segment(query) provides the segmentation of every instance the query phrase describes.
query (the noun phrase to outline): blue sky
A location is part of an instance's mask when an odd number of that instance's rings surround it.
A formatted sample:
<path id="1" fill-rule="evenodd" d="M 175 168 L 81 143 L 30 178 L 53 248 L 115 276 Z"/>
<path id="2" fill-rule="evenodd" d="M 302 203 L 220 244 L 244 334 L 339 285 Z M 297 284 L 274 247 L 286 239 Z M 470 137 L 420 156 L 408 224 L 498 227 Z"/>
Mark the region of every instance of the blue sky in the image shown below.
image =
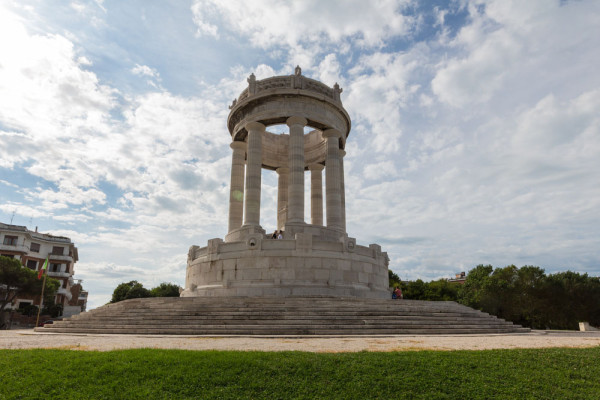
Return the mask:
<path id="1" fill-rule="evenodd" d="M 193 0 L 188 2 L 4 0 L 0 4 L 0 219 L 34 229 L 71 237 L 80 250 L 75 272 L 90 292 L 90 308 L 106 303 L 117 284 L 137 278 L 148 288 L 164 281 L 184 284 L 186 253 L 190 245 L 205 245 L 208 239 L 226 235 L 231 154 L 226 123 L 229 103 L 245 88 L 247 76 L 254 71 L 258 78 L 288 74 L 299 64 L 304 74 L 332 86 L 337 81 L 344 90 L 341 98 L 353 121 L 345 158 L 348 232 L 359 244 L 380 243 L 390 256 L 392 269 L 405 279 L 449 277 L 484 262 L 499 266 L 534 264 L 552 272 L 572 270 L 600 276 L 600 4 L 596 1 L 342 1 Z M 275 227 L 276 176 L 264 170 L 261 223 L 268 231 Z"/>

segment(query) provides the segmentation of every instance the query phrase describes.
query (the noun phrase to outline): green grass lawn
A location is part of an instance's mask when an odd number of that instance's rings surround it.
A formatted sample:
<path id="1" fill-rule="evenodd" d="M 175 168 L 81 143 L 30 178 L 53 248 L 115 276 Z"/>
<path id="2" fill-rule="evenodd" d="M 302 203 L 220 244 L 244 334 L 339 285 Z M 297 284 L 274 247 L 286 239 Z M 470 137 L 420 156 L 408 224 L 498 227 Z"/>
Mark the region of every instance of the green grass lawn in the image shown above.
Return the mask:
<path id="1" fill-rule="evenodd" d="M 337 398 L 342 399 L 447 399 L 600 399 L 600 347 L 581 349 L 536 349 L 469 351 L 437 351 L 374 353 L 370 352 L 326 354 L 299 352 L 241 352 L 162 350 L 150 349 L 101 352 L 58 350 L 0 350 L 0 399 L 178 399 L 182 398 L 255 399 Z"/>

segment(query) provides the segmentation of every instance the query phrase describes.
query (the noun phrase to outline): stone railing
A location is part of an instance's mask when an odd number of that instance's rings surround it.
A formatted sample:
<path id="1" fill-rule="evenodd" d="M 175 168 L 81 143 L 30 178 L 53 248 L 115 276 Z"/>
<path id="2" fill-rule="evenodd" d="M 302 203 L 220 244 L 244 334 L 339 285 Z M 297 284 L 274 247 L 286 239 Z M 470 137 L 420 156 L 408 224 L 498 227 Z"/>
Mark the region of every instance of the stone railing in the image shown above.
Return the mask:
<path id="1" fill-rule="evenodd" d="M 283 77 L 279 76 L 277 77 L 273 77 L 258 81 L 256 81 L 256 93 L 266 90 L 270 89 L 279 88 L 290 88 L 294 85 L 289 77 L 283 76 Z"/>
<path id="2" fill-rule="evenodd" d="M 204 247 L 192 246 L 189 251 L 188 257 L 188 261 L 192 261 L 202 257 L 235 253 L 240 253 L 248 251 L 258 251 L 263 255 L 267 256 L 269 251 L 296 251 L 301 249 L 302 245 L 298 239 L 273 239 L 261 238 L 257 247 L 250 246 L 248 241 L 231 242 L 227 243 L 217 239 L 211 245 Z M 304 251 L 313 252 L 353 253 L 359 256 L 375 259 L 381 257 L 388 258 L 387 253 L 382 251 L 378 245 L 370 245 L 369 247 L 353 244 L 356 243 L 352 240 L 353 245 L 349 248 L 344 246 L 344 242 L 324 241 L 312 237 L 309 242 L 308 247 L 303 249 Z"/>
<path id="3" fill-rule="evenodd" d="M 297 66 L 295 75 L 283 76 L 279 76 L 268 78 L 261 80 L 256 80 L 255 74 L 251 74 L 248 80 L 248 88 L 244 89 L 238 98 L 234 100 L 230 108 L 234 108 L 236 104 L 245 100 L 261 92 L 273 89 L 299 89 L 314 92 L 325 96 L 337 102 L 340 102 L 340 93 L 343 91 L 337 83 L 331 88 L 320 82 L 306 77 L 301 74 L 301 69 Z"/>

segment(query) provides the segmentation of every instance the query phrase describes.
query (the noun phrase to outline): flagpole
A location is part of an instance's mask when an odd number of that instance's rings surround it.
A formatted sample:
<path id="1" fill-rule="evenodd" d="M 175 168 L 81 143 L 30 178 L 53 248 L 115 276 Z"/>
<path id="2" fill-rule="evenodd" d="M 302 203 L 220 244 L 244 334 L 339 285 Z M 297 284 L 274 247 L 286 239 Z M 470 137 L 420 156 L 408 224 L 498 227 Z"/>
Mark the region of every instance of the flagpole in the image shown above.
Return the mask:
<path id="1" fill-rule="evenodd" d="M 43 284 L 42 289 L 40 301 L 40 306 L 39 306 L 37 315 L 35 327 L 37 328 L 38 326 L 40 313 L 43 305 L 43 298 L 45 286 L 47 275 L 47 271 L 45 271 L 44 276 Z"/>

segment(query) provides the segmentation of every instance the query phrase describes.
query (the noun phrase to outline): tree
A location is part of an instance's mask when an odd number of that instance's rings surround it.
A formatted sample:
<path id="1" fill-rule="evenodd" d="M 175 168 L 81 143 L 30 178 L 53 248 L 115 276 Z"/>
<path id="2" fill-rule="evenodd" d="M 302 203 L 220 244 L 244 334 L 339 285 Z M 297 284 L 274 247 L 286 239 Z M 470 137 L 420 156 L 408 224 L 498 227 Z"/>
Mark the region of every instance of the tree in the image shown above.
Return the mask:
<path id="1" fill-rule="evenodd" d="M 178 285 L 170 283 L 164 282 L 159 285 L 151 289 L 150 292 L 153 297 L 180 297 L 180 291 L 179 293 L 180 288 Z"/>
<path id="2" fill-rule="evenodd" d="M 415 280 L 417 281 L 407 282 L 403 282 L 401 287 L 404 299 L 420 300 L 424 299 L 425 287 L 426 284 L 420 279 Z"/>
<path id="3" fill-rule="evenodd" d="M 592 326 L 600 326 L 600 278 L 596 277 L 590 277 L 586 274 L 581 274 L 569 271 L 548 275 L 543 283 L 541 290 L 542 296 L 544 303 L 544 317 L 543 322 L 545 326 L 555 329 L 577 329 L 578 322 L 588 321 Z"/>
<path id="4" fill-rule="evenodd" d="M 513 265 L 495 269 L 490 265 L 479 265 L 468 273 L 467 278 L 459 293 L 459 302 L 515 323 L 536 329 L 577 329 L 579 321 L 587 321 L 593 326 L 600 326 L 600 278 L 569 271 L 546 276 L 544 270 L 536 266 L 525 266 L 518 268 Z"/>
<path id="5" fill-rule="evenodd" d="M 142 284 L 135 280 L 127 283 L 122 283 L 117 286 L 114 291 L 112 296 L 111 303 L 113 303 L 128 299 L 136 298 L 140 298 L 153 297 L 148 289 L 144 288 Z"/>
<path id="6" fill-rule="evenodd" d="M 488 285 L 489 278 L 493 270 L 493 266 L 489 265 L 479 265 L 468 272 L 464 283 L 460 289 L 458 296 L 459 302 L 473 308 L 480 308 L 481 298 L 486 293 L 486 289 Z"/>
<path id="7" fill-rule="evenodd" d="M 456 301 L 458 297 L 458 285 L 449 282 L 445 279 L 439 279 L 439 280 L 430 282 L 427 284 L 425 284 L 425 291 L 423 300 L 438 301 Z"/>
<path id="8" fill-rule="evenodd" d="M 42 286 L 44 281 L 37 279 L 37 272 L 24 268 L 19 260 L 12 258 L 0 256 L 0 328 L 6 325 L 8 318 L 8 310 L 5 308 L 14 301 L 17 297 L 26 295 L 29 296 L 35 296 L 41 294 Z M 56 291 L 60 284 L 56 279 L 47 278 L 44 293 L 44 302 L 49 301 L 54 298 Z"/>
<path id="9" fill-rule="evenodd" d="M 399 276 L 391 270 L 389 269 L 388 268 L 389 286 L 390 287 L 395 287 L 400 286 L 401 280 Z"/>
<path id="10" fill-rule="evenodd" d="M 128 299 L 137 298 L 160 297 L 179 297 L 180 293 L 179 292 L 180 287 L 175 284 L 164 282 L 150 290 L 144 288 L 142 284 L 135 280 L 125 283 L 119 284 L 114 290 L 112 298 L 110 302 L 113 303 Z"/>
<path id="11" fill-rule="evenodd" d="M 429 282 L 425 282 L 419 279 L 412 282 L 402 282 L 402 286 L 401 286 L 403 293 L 405 299 L 417 300 L 440 301 L 456 301 L 458 297 L 458 289 L 457 285 L 450 283 L 445 279 Z"/>

